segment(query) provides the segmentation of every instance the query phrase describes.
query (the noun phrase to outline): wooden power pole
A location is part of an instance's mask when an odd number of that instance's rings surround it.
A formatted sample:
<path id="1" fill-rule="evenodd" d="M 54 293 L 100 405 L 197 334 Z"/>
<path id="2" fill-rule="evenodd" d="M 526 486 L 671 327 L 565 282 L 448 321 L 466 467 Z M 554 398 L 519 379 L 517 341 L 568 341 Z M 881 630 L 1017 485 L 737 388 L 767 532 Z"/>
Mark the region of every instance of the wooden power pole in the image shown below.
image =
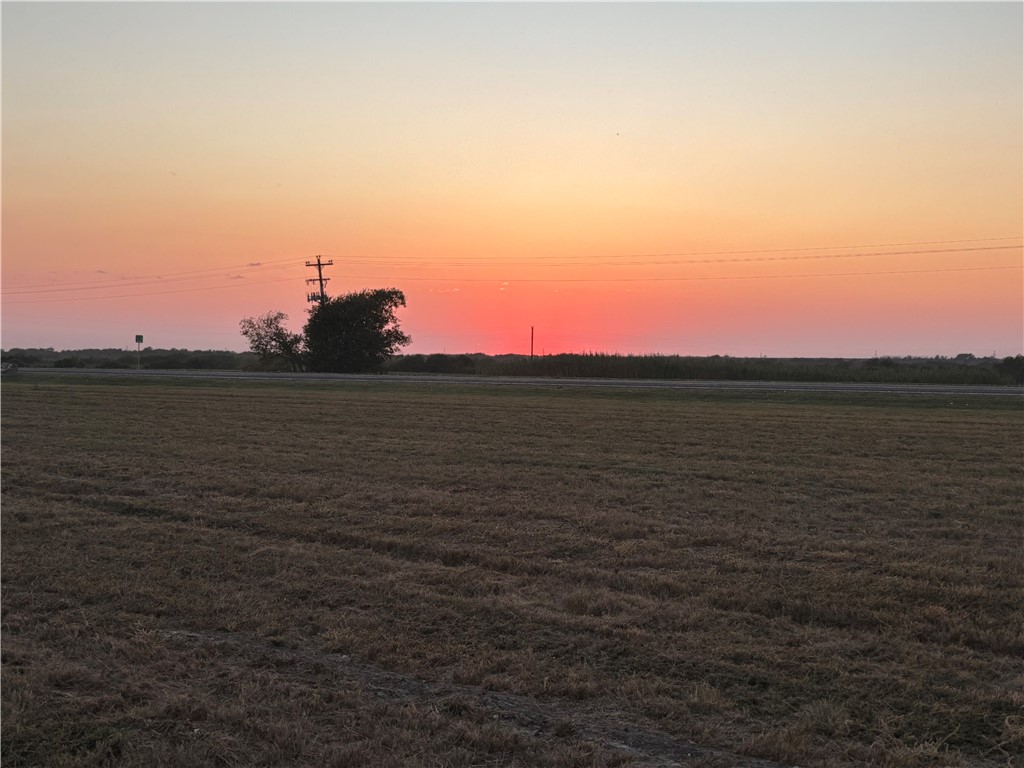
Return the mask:
<path id="1" fill-rule="evenodd" d="M 317 254 L 315 262 L 307 261 L 305 266 L 310 267 L 316 267 L 318 275 L 316 278 L 310 278 L 306 280 L 307 284 L 319 283 L 319 292 L 311 292 L 307 294 L 307 299 L 312 302 L 316 301 L 324 303 L 327 299 L 325 284 L 331 279 L 323 277 L 323 269 L 324 267 L 333 265 L 333 260 L 323 261 L 321 256 Z"/>

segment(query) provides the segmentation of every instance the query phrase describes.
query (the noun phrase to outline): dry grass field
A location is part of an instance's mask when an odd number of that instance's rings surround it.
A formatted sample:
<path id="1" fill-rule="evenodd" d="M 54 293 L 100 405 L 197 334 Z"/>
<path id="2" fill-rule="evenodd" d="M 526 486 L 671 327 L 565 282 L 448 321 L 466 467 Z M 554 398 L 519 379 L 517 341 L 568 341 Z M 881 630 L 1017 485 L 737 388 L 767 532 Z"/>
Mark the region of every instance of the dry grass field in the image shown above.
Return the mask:
<path id="1" fill-rule="evenodd" d="M 4 383 L 2 395 L 2 760 L 4 766 L 856 766 L 1007 766 L 1024 751 L 1024 660 L 1022 526 L 1024 413 L 1017 398 L 848 397 L 389 385 L 117 383 L 24 377 Z"/>

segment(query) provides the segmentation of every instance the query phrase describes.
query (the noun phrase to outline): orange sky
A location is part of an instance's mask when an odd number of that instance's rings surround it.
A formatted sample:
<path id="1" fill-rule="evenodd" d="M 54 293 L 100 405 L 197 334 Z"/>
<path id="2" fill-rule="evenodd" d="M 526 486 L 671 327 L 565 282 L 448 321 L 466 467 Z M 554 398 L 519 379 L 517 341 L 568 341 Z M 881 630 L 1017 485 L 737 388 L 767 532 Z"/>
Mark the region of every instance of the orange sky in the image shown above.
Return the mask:
<path id="1" fill-rule="evenodd" d="M 126 347 L 142 332 L 151 346 L 243 349 L 238 319 L 280 308 L 298 329 L 306 311 L 305 261 L 320 253 L 331 256 L 329 293 L 394 285 L 407 294 L 402 323 L 418 352 L 526 352 L 534 325 L 537 352 L 598 351 L 749 355 L 1016 354 L 1024 351 L 1021 236 L 1024 232 L 1022 12 L 1020 4 L 90 4 L 3 4 L 3 346 Z"/>

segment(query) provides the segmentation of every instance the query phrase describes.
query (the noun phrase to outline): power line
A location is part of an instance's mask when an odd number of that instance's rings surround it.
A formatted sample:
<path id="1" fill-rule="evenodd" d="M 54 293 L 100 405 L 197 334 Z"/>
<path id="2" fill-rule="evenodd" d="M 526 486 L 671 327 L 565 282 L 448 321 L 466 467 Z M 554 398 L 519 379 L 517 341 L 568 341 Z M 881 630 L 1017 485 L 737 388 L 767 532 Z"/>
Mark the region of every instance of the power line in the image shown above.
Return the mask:
<path id="1" fill-rule="evenodd" d="M 692 281 L 753 280 L 784 280 L 792 278 L 863 278 L 863 276 L 892 274 L 927 274 L 941 272 L 967 272 L 990 271 L 1000 269 L 1024 269 L 1024 264 L 1011 264 L 1002 266 L 970 266 L 933 269 L 892 269 L 884 271 L 860 272 L 808 272 L 793 274 L 739 274 L 693 275 L 682 278 L 529 278 L 503 281 L 499 278 L 407 278 L 398 278 L 373 274 L 350 274 L 344 275 L 347 280 L 409 281 L 433 283 L 638 283 L 679 283 Z M 276 283 L 292 283 L 293 277 L 280 280 L 270 280 L 253 283 L 232 284 L 225 286 L 208 286 L 204 288 L 186 288 L 176 291 L 156 291 L 149 293 L 120 294 L 116 296 L 81 296 L 64 299 L 34 299 L 27 301 L 7 301 L 6 304 L 42 304 L 65 301 L 103 301 L 111 299 L 132 299 L 145 296 L 161 296 L 180 293 L 193 293 L 199 291 L 218 291 L 228 288 L 247 288 L 251 286 L 264 286 Z"/>
<path id="2" fill-rule="evenodd" d="M 784 253 L 818 251 L 897 247 L 985 242 L 991 242 L 1024 239 L 1020 235 L 1009 237 L 995 237 L 947 240 L 914 241 L 893 243 L 827 246 L 788 248 L 705 251 L 646 253 L 566 256 L 537 256 L 536 259 L 616 259 L 732 255 L 768 253 Z M 488 256 L 477 257 L 480 260 L 492 259 Z M 459 258 L 470 259 L 475 257 L 466 256 Z M 346 258 L 341 256 L 334 256 L 330 258 Z"/>
<path id="3" fill-rule="evenodd" d="M 407 259 L 392 260 L 385 257 L 339 258 L 350 264 L 414 267 L 471 266 L 482 265 L 508 267 L 513 266 L 575 267 L 592 266 L 636 266 L 686 264 L 729 263 L 856 258 L 889 255 L 906 255 L 1018 249 L 1024 245 L 998 246 L 841 254 L 822 254 L 761 258 L 636 262 L 591 262 L 575 261 L 563 263 L 505 262 L 496 265 L 490 257 L 473 258 L 469 256 L 447 261 Z M 230 270 L 251 272 L 283 269 L 292 264 L 298 266 L 297 259 L 289 258 L 143 276 L 42 284 L 19 285 L 0 289 L 7 296 L 79 290 L 104 290 L 230 276 L 215 274 Z M 819 250 L 839 250 L 849 248 L 873 248 L 915 245 L 987 242 L 1022 239 L 1018 236 L 965 239 L 959 240 L 938 240 L 854 246 L 823 246 L 812 248 L 757 249 L 749 250 L 664 253 L 658 254 L 631 254 L 592 256 L 536 257 L 542 260 L 549 258 L 573 259 L 654 258 L 690 256 L 775 253 L 798 253 Z"/>
<path id="4" fill-rule="evenodd" d="M 85 291 L 113 288 L 126 288 L 163 283 L 177 283 L 190 280 L 206 280 L 220 275 L 213 273 L 228 271 L 261 271 L 287 268 L 288 263 L 298 265 L 296 259 L 279 259 L 271 261 L 250 262 L 246 264 L 207 267 L 203 269 L 192 269 L 180 272 L 165 272 L 161 274 L 140 275 L 135 278 L 106 278 L 102 280 L 79 281 L 68 283 L 53 283 L 22 286 L 14 286 L 9 289 L 3 289 L 3 293 L 11 295 L 22 293 L 44 293 L 48 291 L 77 290 Z M 67 286 L 85 286 L 85 288 L 64 288 Z M 176 275 L 196 275 L 184 278 Z"/>
<path id="5" fill-rule="evenodd" d="M 136 287 L 152 285 L 159 285 L 194 280 L 207 280 L 216 278 L 230 280 L 239 279 L 229 274 L 217 274 L 197 277 L 185 277 L 154 280 L 148 280 L 137 282 L 126 281 L 109 285 L 95 286 L 57 288 L 46 290 L 42 289 L 28 290 L 15 290 L 4 292 L 4 296 L 26 295 L 65 292 L 115 290 L 121 288 Z M 285 267 L 277 267 L 273 270 L 281 269 Z"/>
<path id="6" fill-rule="evenodd" d="M 667 282 L 713 280 L 776 279 L 913 274 L 1004 270 L 1013 269 L 1024 269 L 1024 264 L 1016 265 L 951 268 L 938 268 L 915 270 L 900 270 L 855 272 L 776 274 L 772 275 L 731 275 L 709 276 L 610 278 L 526 278 L 522 279 L 510 278 L 460 278 L 406 277 L 358 275 L 346 275 L 346 279 L 357 280 L 405 281 L 409 280 L 460 283 L 472 282 L 479 283 L 570 283 Z"/>
<path id="7" fill-rule="evenodd" d="M 496 262 L 489 265 L 462 261 L 432 261 L 400 260 L 392 261 L 384 260 L 354 259 L 346 260 L 350 264 L 364 264 L 376 266 L 401 266 L 406 267 L 451 266 L 457 267 L 486 266 L 506 267 L 511 266 L 560 267 L 646 266 L 692 264 L 769 262 L 778 261 L 843 259 L 882 256 L 954 253 L 1022 249 L 1024 245 L 1008 245 L 946 249 L 925 249 L 898 251 L 863 252 L 839 254 L 807 254 L 784 256 L 701 259 L 620 262 L 570 263 Z"/>
<path id="8" fill-rule="evenodd" d="M 48 299 L 42 299 L 11 301 L 5 301 L 4 305 L 47 303 L 57 302 L 106 300 L 122 298 L 131 298 L 215 290 L 223 290 L 227 288 L 236 288 L 287 282 L 295 282 L 296 278 L 283 278 L 279 279 L 255 282 L 233 283 L 222 285 L 190 288 L 167 291 L 150 292 L 146 293 L 120 294 L 111 296 L 90 296 Z"/>
<path id="9" fill-rule="evenodd" d="M 815 250 L 839 250 L 844 246 L 824 246 L 815 248 L 763 249 L 744 251 L 720 251 L 667 254 L 633 254 L 634 258 L 661 256 L 684 256 L 773 253 L 789 253 L 798 255 L 733 258 L 717 258 L 639 262 L 548 263 L 524 262 L 490 263 L 489 267 L 533 266 L 558 267 L 678 265 L 685 264 L 715 264 L 862 258 L 875 256 L 924 255 L 1021 249 L 1024 245 L 996 245 L 950 248 L 820 254 L 804 253 Z M 250 272 L 286 269 L 292 265 L 298 266 L 294 258 L 191 270 L 146 277 L 71 282 L 32 286 L 18 286 L 3 291 L 6 296 L 115 289 L 185 281 L 235 277 L 224 273 L 229 270 Z M 788 277 L 812 277 L 914 274 L 961 271 L 978 271 L 1022 268 L 1018 265 L 972 267 L 781 275 L 758 275 L 592 278 L 528 278 L 511 280 L 520 283 L 563 282 L 652 282 L 737 279 L 780 279 Z M 5 302 L 11 304 L 40 303 L 44 301 L 75 301 L 161 295 L 283 282 L 289 282 L 291 278 L 276 280 L 226 284 L 177 290 L 57 299 Z M 396 267 L 484 266 L 480 264 L 432 261 L 372 259 L 345 259 L 348 264 L 373 264 Z M 351 276 L 357 279 L 450 282 L 495 282 L 495 278 Z M 1000 237 L 963 240 L 938 240 L 896 244 L 858 246 L 864 249 L 902 245 L 994 242 L 1021 238 Z M 322 256 L 317 256 L 317 262 L 306 262 L 305 267 L 318 266 L 318 278 L 308 282 L 320 282 L 319 298 L 325 296 L 322 268 L 334 262 L 321 262 Z"/>

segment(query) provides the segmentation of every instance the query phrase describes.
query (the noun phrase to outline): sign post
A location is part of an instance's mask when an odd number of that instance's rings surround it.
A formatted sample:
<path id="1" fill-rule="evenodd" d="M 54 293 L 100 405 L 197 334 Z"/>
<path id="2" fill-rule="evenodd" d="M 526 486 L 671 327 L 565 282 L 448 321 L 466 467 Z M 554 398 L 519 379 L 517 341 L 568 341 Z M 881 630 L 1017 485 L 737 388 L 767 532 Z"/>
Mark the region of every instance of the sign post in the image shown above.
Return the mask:
<path id="1" fill-rule="evenodd" d="M 141 344 L 143 341 L 143 335 L 136 335 L 135 339 L 138 347 L 137 368 L 139 370 L 141 370 Z"/>

